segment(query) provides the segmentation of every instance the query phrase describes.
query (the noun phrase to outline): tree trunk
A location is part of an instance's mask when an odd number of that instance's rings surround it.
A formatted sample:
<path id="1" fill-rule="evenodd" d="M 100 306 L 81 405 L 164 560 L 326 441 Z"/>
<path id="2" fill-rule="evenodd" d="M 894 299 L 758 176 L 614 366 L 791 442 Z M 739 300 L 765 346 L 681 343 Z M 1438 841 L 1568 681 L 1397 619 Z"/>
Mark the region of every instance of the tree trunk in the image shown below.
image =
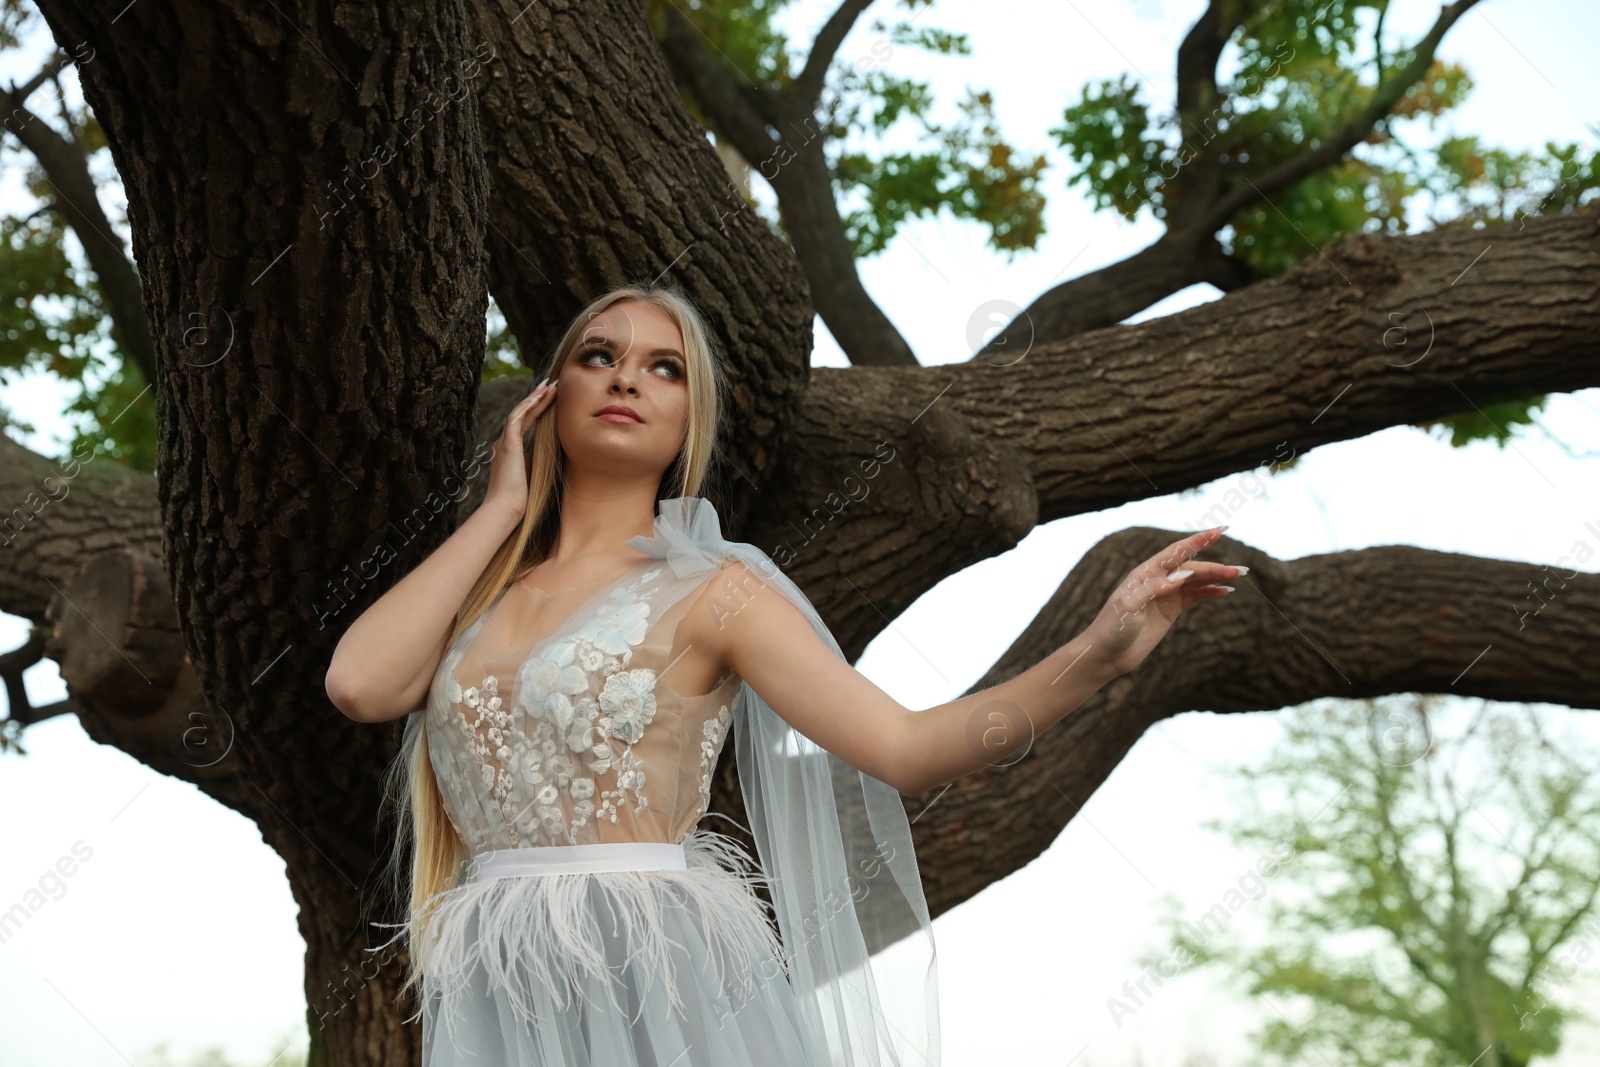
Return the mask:
<path id="1" fill-rule="evenodd" d="M 363 728 L 331 710 L 320 685 L 338 628 L 373 592 L 416 564 L 450 532 L 438 482 L 464 461 L 484 344 L 487 190 L 472 85 L 493 59 L 469 38 L 458 2 L 376 9 L 308 1 L 270 10 L 239 4 L 130 6 L 115 19 L 80 0 L 48 0 L 40 6 L 63 49 L 87 41 L 95 57 L 81 69 L 84 94 L 105 129 L 126 192 L 146 311 L 157 343 L 158 491 L 168 581 L 198 685 L 233 726 L 230 780 L 247 784 L 218 796 L 257 822 L 267 843 L 284 857 L 307 941 L 307 1000 L 363 963 L 358 892 L 373 870 L 377 775 L 395 749 L 398 729 Z M 394 964 L 380 971 L 358 996 L 372 1009 L 337 1012 L 319 1034 L 310 1063 L 411 1062 L 416 1054 L 414 1036 L 394 1024 Z"/>

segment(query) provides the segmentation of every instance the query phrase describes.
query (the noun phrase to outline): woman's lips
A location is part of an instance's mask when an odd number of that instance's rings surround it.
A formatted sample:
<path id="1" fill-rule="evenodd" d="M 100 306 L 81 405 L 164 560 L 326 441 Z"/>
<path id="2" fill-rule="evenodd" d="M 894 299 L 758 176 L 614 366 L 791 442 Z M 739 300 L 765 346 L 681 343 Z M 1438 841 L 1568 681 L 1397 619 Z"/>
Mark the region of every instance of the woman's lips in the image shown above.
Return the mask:
<path id="1" fill-rule="evenodd" d="M 613 412 L 606 412 L 596 417 L 604 420 L 624 424 L 641 424 L 641 421 L 625 414 Z"/>

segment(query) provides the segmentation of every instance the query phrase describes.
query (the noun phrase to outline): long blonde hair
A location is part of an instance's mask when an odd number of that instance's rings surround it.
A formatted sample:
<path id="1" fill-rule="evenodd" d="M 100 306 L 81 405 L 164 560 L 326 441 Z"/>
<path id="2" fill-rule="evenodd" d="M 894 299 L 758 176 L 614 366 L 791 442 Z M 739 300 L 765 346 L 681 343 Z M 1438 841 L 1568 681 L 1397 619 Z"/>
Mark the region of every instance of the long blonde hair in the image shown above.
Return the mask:
<path id="1" fill-rule="evenodd" d="M 384 775 L 385 808 L 394 806 L 398 823 L 386 879 L 395 910 L 405 909 L 412 923 L 406 938 L 412 962 L 401 995 L 418 984 L 427 947 L 428 903 L 439 893 L 458 885 L 470 854 L 446 812 L 433 771 L 424 724 L 426 709 L 409 715 L 399 751 Z M 653 284 L 616 287 L 597 297 L 570 322 L 545 372 L 553 379 L 578 347 L 594 317 L 620 301 L 631 300 L 656 306 L 672 318 L 682 333 L 687 374 L 688 406 L 685 439 L 676 458 L 663 474 L 656 498 L 699 495 L 711 472 L 727 389 L 726 373 L 701 314 L 689 300 L 672 287 Z M 547 557 L 559 529 L 565 460 L 553 418 L 543 417 L 535 421 L 528 459 L 530 474 L 527 506 L 519 526 L 502 543 L 466 596 L 452 628 L 450 642 L 474 622 L 502 590 Z M 411 860 L 408 878 L 401 867 L 409 843 Z"/>

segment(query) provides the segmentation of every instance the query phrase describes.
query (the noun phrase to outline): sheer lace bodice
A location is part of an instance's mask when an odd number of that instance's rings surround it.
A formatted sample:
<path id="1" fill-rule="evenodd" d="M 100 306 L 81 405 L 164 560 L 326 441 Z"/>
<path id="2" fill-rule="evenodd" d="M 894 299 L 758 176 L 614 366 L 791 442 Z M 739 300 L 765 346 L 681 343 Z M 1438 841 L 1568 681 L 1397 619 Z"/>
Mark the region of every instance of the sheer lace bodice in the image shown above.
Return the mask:
<path id="1" fill-rule="evenodd" d="M 683 841 L 708 809 L 711 775 L 726 739 L 741 679 L 730 670 L 709 693 L 685 696 L 672 683 L 671 669 L 685 650 L 678 626 L 717 572 L 684 580 L 661 559 L 644 557 L 614 581 L 552 593 L 514 582 L 446 649 L 429 694 L 427 729 L 430 755 L 443 802 L 461 838 L 471 851 L 608 841 Z M 541 618 L 558 620 L 542 634 L 529 630 Z"/>

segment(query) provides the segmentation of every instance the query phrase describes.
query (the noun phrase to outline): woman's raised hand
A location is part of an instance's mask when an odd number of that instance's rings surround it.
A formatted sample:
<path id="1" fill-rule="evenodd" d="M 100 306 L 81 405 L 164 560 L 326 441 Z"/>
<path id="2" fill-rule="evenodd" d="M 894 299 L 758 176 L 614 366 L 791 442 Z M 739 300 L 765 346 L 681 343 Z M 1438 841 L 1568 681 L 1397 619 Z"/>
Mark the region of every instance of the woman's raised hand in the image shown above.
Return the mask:
<path id="1" fill-rule="evenodd" d="M 533 422 L 554 404 L 557 384 L 547 378 L 508 412 L 502 433 L 492 449 L 489 480 L 480 508 L 504 509 L 517 521 L 521 519 L 527 507 L 530 474 L 524 437 Z"/>
<path id="2" fill-rule="evenodd" d="M 1215 584 L 1248 572 L 1246 567 L 1192 560 L 1193 556 L 1216 541 L 1226 526 L 1201 531 L 1171 544 L 1132 570 L 1122 581 L 1085 632 L 1090 644 L 1088 654 L 1097 656 L 1105 666 L 1121 675 L 1138 666 L 1166 634 L 1180 613 L 1194 604 L 1227 596 L 1233 587 Z"/>

